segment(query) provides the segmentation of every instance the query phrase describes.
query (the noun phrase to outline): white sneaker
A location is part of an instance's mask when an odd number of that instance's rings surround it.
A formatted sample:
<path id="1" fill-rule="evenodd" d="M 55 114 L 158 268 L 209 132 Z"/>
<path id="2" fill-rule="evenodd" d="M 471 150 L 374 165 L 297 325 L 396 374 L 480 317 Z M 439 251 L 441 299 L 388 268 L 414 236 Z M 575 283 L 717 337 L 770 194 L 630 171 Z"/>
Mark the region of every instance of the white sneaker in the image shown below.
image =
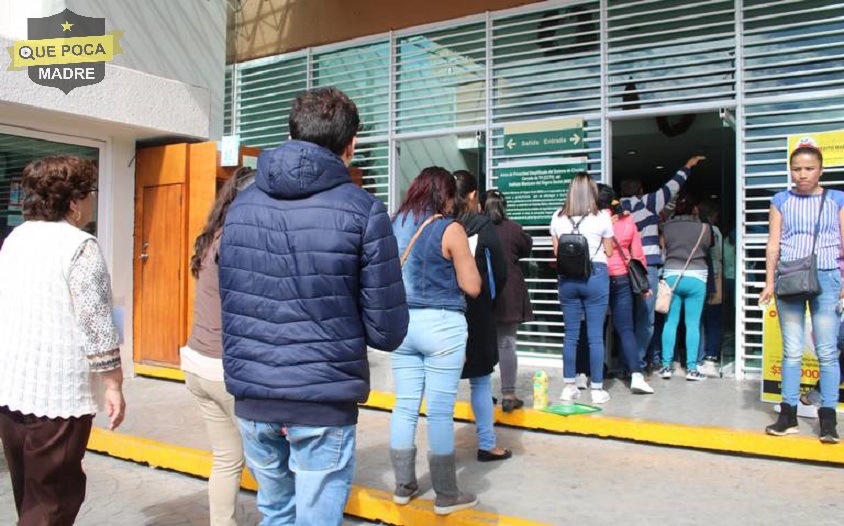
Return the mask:
<path id="1" fill-rule="evenodd" d="M 703 375 L 709 377 L 720 377 L 720 373 L 717 366 L 714 361 L 708 360 L 704 360 L 698 367 L 698 371 Z"/>
<path id="2" fill-rule="evenodd" d="M 568 384 L 564 386 L 564 387 L 560 396 L 560 400 L 564 402 L 571 402 L 576 400 L 580 398 L 580 392 L 577 387 L 573 384 Z"/>
<path id="3" fill-rule="evenodd" d="M 582 373 L 576 375 L 575 380 L 575 385 L 577 389 L 584 390 L 588 388 L 588 383 L 587 376 Z"/>
<path id="4" fill-rule="evenodd" d="M 591 399 L 592 404 L 603 404 L 609 402 L 611 398 L 609 394 L 606 390 L 600 389 L 590 389 Z"/>
<path id="5" fill-rule="evenodd" d="M 632 373 L 631 377 L 630 388 L 633 394 L 654 394 L 654 389 L 646 382 L 642 373 Z"/>
<path id="6" fill-rule="evenodd" d="M 685 377 L 687 381 L 702 381 L 706 379 L 707 378 L 703 375 L 697 370 L 689 370 L 686 375 Z"/>
<path id="7" fill-rule="evenodd" d="M 662 379 L 670 380 L 672 376 L 672 370 L 668 367 L 662 366 L 657 373 Z"/>

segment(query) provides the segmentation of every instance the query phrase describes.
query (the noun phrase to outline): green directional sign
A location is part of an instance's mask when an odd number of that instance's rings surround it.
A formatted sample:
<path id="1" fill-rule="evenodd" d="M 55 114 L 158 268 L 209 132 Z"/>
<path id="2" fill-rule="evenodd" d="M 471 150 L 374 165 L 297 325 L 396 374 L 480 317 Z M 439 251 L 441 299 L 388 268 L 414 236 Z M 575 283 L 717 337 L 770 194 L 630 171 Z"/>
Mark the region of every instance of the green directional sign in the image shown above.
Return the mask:
<path id="1" fill-rule="evenodd" d="M 583 119 L 555 119 L 505 126 L 504 131 L 504 151 L 509 154 L 524 154 L 558 152 L 579 149 L 583 148 Z"/>
<path id="2" fill-rule="evenodd" d="M 578 158 L 573 160 L 556 162 L 546 160 L 511 164 L 499 167 L 496 171 L 498 175 L 498 189 L 507 196 L 507 213 L 509 218 L 524 225 L 550 225 L 551 216 L 562 204 L 566 197 L 570 180 L 579 172 L 587 170 L 585 159 Z"/>

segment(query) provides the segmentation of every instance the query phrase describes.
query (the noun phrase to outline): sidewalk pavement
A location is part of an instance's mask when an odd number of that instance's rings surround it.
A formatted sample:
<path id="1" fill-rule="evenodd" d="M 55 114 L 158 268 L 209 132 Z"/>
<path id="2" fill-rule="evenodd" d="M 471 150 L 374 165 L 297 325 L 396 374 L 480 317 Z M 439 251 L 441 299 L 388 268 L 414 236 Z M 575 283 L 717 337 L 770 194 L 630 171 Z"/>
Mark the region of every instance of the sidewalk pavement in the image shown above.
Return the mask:
<path id="1" fill-rule="evenodd" d="M 623 523 L 627 526 L 667 521 L 671 524 L 778 524 L 785 518 L 799 519 L 800 523 L 838 524 L 844 507 L 839 496 L 843 477 L 840 468 L 723 455 L 572 436 L 563 436 L 513 428 L 496 428 L 501 444 L 514 450 L 514 457 L 506 462 L 480 463 L 475 460 L 476 440 L 473 424 L 457 424 L 455 430 L 460 483 L 463 489 L 479 493 L 482 501 L 477 511 L 496 517 L 496 524 L 564 524 L 580 520 L 593 524 Z M 127 418 L 119 434 L 143 437 L 172 445 L 209 450 L 202 418 L 183 385 L 173 382 L 138 378 L 126 381 Z M 390 413 L 362 409 L 358 429 L 356 486 L 388 493 L 392 490 L 393 480 L 388 455 Z M 423 453 L 416 463 L 422 491 L 419 503 L 434 498 Z M 420 419 L 419 450 L 425 451 L 425 420 Z M 708 384 L 677 384 L 677 388 L 698 388 Z M 766 437 L 787 448 L 788 440 Z M 434 524 L 433 515 L 418 524 Z M 103 426 L 106 419 L 100 415 L 95 424 Z M 596 418 L 589 415 L 569 418 Z"/>
<path id="2" fill-rule="evenodd" d="M 88 453 L 83 463 L 88 477 L 87 496 L 76 522 L 77 526 L 149 525 L 188 526 L 208 526 L 207 481 L 168 471 L 158 470 L 92 453 Z M 0 525 L 14 525 L 17 519 L 14 507 L 11 485 L 4 456 L 0 454 Z M 261 518 L 255 506 L 255 494 L 244 490 L 239 497 L 236 519 L 241 526 L 253 526 L 258 524 Z M 345 526 L 373 524 L 353 517 L 346 517 Z"/>

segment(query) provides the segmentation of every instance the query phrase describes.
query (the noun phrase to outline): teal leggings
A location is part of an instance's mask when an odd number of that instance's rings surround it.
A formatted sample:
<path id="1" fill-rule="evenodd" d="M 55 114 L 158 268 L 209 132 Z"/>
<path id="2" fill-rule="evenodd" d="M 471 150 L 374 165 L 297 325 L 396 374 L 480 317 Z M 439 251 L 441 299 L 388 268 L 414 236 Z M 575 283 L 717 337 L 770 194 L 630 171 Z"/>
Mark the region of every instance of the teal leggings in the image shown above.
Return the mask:
<path id="1" fill-rule="evenodd" d="M 693 277 L 683 277 L 674 291 L 669 310 L 666 317 L 662 334 L 662 365 L 669 368 L 674 357 L 676 336 L 679 323 L 681 310 L 685 311 L 687 370 L 696 370 L 700 336 L 700 322 L 706 296 L 706 282 Z M 671 276 L 665 279 L 669 286 L 673 286 L 678 276 Z"/>

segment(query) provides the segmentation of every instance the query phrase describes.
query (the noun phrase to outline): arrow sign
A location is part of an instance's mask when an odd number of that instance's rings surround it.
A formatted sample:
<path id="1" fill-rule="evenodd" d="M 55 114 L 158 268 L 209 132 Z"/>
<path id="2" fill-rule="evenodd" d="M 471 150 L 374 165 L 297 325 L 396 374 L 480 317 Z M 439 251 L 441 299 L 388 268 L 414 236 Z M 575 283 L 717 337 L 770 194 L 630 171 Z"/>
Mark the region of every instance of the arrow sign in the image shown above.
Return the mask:
<path id="1" fill-rule="evenodd" d="M 505 126 L 503 144 L 509 154 L 549 153 L 574 150 L 584 147 L 580 144 L 585 142 L 583 132 L 583 119 L 553 119 Z"/>

